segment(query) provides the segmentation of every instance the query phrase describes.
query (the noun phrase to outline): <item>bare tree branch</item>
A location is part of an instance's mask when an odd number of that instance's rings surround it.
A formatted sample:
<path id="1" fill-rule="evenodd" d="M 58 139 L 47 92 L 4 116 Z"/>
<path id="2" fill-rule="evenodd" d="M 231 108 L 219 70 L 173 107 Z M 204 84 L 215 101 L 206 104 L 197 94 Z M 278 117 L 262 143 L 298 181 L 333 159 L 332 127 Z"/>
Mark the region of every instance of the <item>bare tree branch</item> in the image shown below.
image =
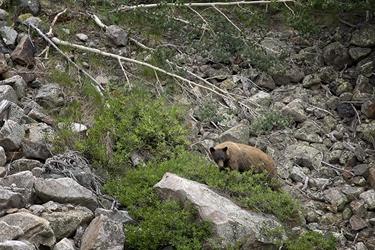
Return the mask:
<path id="1" fill-rule="evenodd" d="M 281 3 L 292 2 L 296 2 L 293 0 L 277 0 L 273 1 L 244 1 L 226 2 L 222 2 L 202 3 L 182 3 L 184 4 L 178 3 L 163 3 L 163 5 L 170 6 L 226 6 L 237 5 L 258 4 Z M 126 6 L 126 5 L 122 6 L 116 10 L 112 12 L 130 10 L 138 8 L 154 8 L 159 6 L 162 4 L 139 4 L 141 5 L 130 6 Z"/>
<path id="2" fill-rule="evenodd" d="M 87 76 L 95 83 L 94 88 L 99 92 L 102 97 L 103 95 L 102 91 L 104 91 L 104 88 L 88 73 L 74 62 L 62 51 L 44 34 L 43 33 L 40 29 L 30 22 L 26 21 L 22 23 L 28 27 L 32 27 L 39 35 L 43 37 L 44 41 L 45 40 L 61 54 L 65 57 L 66 61 L 67 60 L 76 67 L 78 71 L 83 73 Z"/>

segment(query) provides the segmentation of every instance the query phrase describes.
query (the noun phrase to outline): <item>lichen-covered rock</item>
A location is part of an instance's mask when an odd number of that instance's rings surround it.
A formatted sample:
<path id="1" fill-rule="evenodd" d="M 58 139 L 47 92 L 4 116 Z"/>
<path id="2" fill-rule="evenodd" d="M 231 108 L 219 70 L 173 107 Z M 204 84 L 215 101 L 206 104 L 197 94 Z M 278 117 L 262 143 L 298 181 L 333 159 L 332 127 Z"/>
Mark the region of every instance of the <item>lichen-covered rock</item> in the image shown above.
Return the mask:
<path id="1" fill-rule="evenodd" d="M 352 36 L 350 42 L 353 46 L 354 45 L 361 47 L 371 47 L 375 45 L 375 26 L 371 24 L 367 23 L 362 24 L 359 29 L 355 30 L 352 34 Z"/>

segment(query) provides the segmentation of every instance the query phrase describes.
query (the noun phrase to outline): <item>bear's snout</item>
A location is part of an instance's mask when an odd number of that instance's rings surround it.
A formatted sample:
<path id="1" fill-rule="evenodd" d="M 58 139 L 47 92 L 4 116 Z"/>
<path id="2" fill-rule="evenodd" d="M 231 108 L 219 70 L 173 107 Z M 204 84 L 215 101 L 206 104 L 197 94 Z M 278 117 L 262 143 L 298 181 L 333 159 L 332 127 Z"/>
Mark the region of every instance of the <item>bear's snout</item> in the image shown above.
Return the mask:
<path id="1" fill-rule="evenodd" d="M 225 168 L 224 163 L 224 161 L 222 160 L 218 160 L 220 161 L 217 161 L 218 168 L 221 170 L 223 170 Z"/>

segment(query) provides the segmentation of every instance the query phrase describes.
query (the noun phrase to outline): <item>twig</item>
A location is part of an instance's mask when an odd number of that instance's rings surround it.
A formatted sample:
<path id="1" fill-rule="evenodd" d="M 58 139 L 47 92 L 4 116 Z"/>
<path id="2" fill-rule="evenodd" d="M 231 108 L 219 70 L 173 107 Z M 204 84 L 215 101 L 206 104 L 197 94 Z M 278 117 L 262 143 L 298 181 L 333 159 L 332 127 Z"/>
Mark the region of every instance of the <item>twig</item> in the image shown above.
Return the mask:
<path id="1" fill-rule="evenodd" d="M 107 30 L 108 26 L 103 23 L 96 15 L 91 13 L 90 16 L 99 27 L 105 30 Z M 129 38 L 129 40 L 136 44 L 138 46 L 144 49 L 152 51 L 155 49 L 150 48 L 143 44 L 133 38 Z"/>
<path id="2" fill-rule="evenodd" d="M 237 30 L 241 32 L 241 29 L 236 26 L 227 16 L 214 5 L 212 7 L 216 10 L 228 20 L 228 22 L 232 24 Z"/>
<path id="3" fill-rule="evenodd" d="M 361 124 L 360 116 L 359 115 L 356 109 L 352 103 L 350 103 L 350 104 L 352 108 L 355 112 L 357 117 L 358 123 Z"/>
<path id="4" fill-rule="evenodd" d="M 296 2 L 293 0 L 273 0 L 271 1 L 245 1 L 227 2 L 223 2 L 203 3 L 182 3 L 184 4 L 178 3 L 163 3 L 163 5 L 170 6 L 201 6 L 199 7 L 206 6 L 227 6 L 236 5 L 257 4 L 262 4 L 275 3 Z M 116 10 L 110 11 L 112 12 L 123 11 L 135 9 L 140 8 L 154 8 L 162 5 L 160 4 L 139 4 L 141 5 L 129 6 L 122 6 Z"/>
<path id="5" fill-rule="evenodd" d="M 64 10 L 56 15 L 53 20 L 51 24 L 50 29 L 46 34 L 46 36 L 51 37 L 53 34 L 52 30 L 54 25 L 55 25 L 56 22 L 59 16 L 66 12 L 67 9 Z"/>
<path id="6" fill-rule="evenodd" d="M 355 176 L 354 173 L 353 173 L 350 171 L 336 167 L 331 164 L 327 163 L 328 162 L 321 161 L 322 164 L 323 162 L 323 164 L 332 168 L 339 171 L 346 172 L 352 175 L 353 176 Z"/>
<path id="7" fill-rule="evenodd" d="M 214 32 L 211 28 L 209 24 L 203 17 L 200 13 L 195 10 L 190 6 L 187 6 L 190 10 L 194 12 L 196 15 L 200 17 L 210 30 L 211 30 L 212 34 L 216 36 Z M 204 27 L 203 27 L 203 29 L 208 29 Z"/>
<path id="8" fill-rule="evenodd" d="M 104 90 L 104 88 L 89 74 L 83 69 L 80 67 L 74 62 L 64 53 L 50 40 L 47 36 L 43 34 L 43 32 L 38 29 L 35 25 L 30 22 L 29 22 L 26 20 L 23 24 L 29 27 L 31 27 L 41 36 L 53 47 L 62 55 L 64 56 L 66 60 L 67 60 L 76 67 L 78 71 L 83 73 L 87 76 L 95 83 L 94 88 L 99 92 L 102 97 L 103 95 L 102 90 Z"/>

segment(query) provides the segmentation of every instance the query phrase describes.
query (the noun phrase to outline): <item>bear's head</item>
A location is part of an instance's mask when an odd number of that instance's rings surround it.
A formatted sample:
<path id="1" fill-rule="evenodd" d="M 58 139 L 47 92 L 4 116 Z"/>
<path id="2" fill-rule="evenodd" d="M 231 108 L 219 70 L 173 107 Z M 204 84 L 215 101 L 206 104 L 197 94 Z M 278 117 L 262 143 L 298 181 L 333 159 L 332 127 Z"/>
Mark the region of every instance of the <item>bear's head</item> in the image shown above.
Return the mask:
<path id="1" fill-rule="evenodd" d="M 225 147 L 221 149 L 216 149 L 212 147 L 210 149 L 211 157 L 215 162 L 218 166 L 219 169 L 222 170 L 226 167 L 227 164 L 226 164 L 229 159 L 227 153 L 228 147 Z"/>

